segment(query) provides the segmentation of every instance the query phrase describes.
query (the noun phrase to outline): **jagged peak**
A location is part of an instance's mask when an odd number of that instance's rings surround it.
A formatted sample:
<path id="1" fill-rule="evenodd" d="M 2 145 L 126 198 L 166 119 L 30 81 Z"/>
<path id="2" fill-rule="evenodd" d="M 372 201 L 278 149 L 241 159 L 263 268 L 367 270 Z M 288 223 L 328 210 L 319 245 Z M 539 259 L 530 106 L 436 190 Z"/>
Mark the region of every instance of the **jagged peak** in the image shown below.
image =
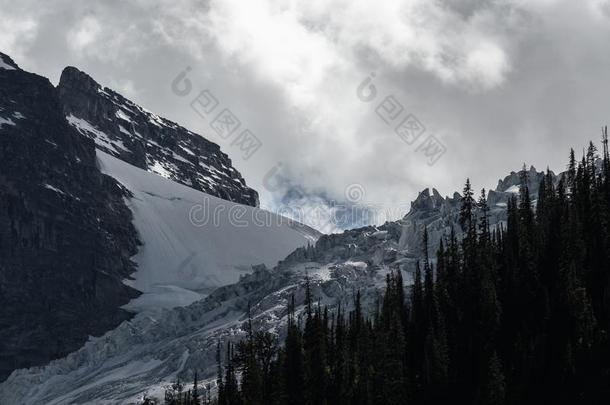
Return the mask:
<path id="1" fill-rule="evenodd" d="M 88 74 L 73 66 L 67 66 L 62 72 L 57 88 L 64 112 L 69 122 L 82 134 L 95 140 L 97 148 L 139 168 L 150 171 L 192 188 L 232 201 L 254 206 L 258 206 L 258 193 L 247 186 L 241 175 L 232 165 L 231 159 L 221 150 L 219 145 L 173 122 L 155 114 L 107 87 L 103 87 Z"/>
<path id="2" fill-rule="evenodd" d="M 447 198 L 442 197 L 438 191 L 434 188 L 426 188 L 420 192 L 415 200 L 411 202 L 411 211 L 416 210 L 426 210 L 435 209 L 440 207 L 446 202 Z"/>
<path id="3" fill-rule="evenodd" d="M 75 87 L 79 88 L 83 90 L 87 90 L 98 91 L 103 87 L 95 81 L 91 76 L 75 67 L 71 66 L 66 66 L 63 70 L 61 74 L 58 88 L 61 89 L 67 87 Z"/>
<path id="4" fill-rule="evenodd" d="M 510 174 L 503 179 L 499 179 L 496 187 L 494 191 L 497 192 L 510 192 L 521 184 L 521 174 L 525 171 L 527 172 L 529 193 L 536 194 L 541 180 L 545 174 L 543 171 L 538 171 L 532 164 L 528 170 L 526 165 L 523 166 L 525 167 L 517 172 L 511 170 Z M 553 177 L 555 177 L 555 173 L 550 172 Z"/>
<path id="5" fill-rule="evenodd" d="M 452 196 L 442 197 L 438 191 L 434 188 L 426 188 L 420 192 L 415 200 L 411 202 L 411 208 L 404 218 L 406 218 L 416 212 L 427 212 L 440 210 L 440 212 L 445 212 L 460 203 L 462 197 L 460 193 L 454 192 Z M 497 202 L 502 202 L 507 198 L 502 194 L 511 193 L 518 193 L 521 180 L 521 175 L 524 169 L 517 171 L 511 171 L 509 175 L 499 180 L 496 189 L 487 190 L 488 199 L 488 203 L 493 205 Z M 528 178 L 528 186 L 530 194 L 533 198 L 536 198 L 541 180 L 545 176 L 545 172 L 539 171 L 532 165 L 528 167 L 524 165 Z M 559 176 L 547 169 L 555 181 L 559 180 Z"/>

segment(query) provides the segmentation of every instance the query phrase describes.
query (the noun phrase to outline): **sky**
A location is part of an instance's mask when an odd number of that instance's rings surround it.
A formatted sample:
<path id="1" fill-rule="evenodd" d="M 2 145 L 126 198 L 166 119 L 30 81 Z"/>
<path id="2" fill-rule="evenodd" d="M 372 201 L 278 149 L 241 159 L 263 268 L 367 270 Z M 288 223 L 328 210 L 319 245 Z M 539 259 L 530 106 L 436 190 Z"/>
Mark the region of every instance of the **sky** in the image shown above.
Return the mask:
<path id="1" fill-rule="evenodd" d="M 89 73 L 97 82 L 118 91 L 145 108 L 174 121 L 218 143 L 250 185 L 261 193 L 261 206 L 276 210 L 286 206 L 306 207 L 302 219 L 327 233 L 366 222 L 380 223 L 403 216 L 420 190 L 433 186 L 444 196 L 461 190 L 467 176 L 476 188 L 495 188 L 499 179 L 525 164 L 558 172 L 564 170 L 570 146 L 579 151 L 589 140 L 600 141 L 600 128 L 610 120 L 610 51 L 610 0 L 405 0 L 387 1 L 343 0 L 184 0 L 15 1 L 0 0 L 0 51 L 9 54 L 23 69 L 46 76 L 56 85 L 63 68 L 69 64 Z M 223 138 L 210 125 L 219 109 L 228 109 L 240 122 L 239 132 L 247 128 L 261 143 L 253 153 L 245 153 L 233 137 Z M 190 105 L 204 90 L 217 101 L 219 108 L 206 118 L 196 112 Z M 316 220 L 332 212 L 340 212 L 341 221 Z"/>

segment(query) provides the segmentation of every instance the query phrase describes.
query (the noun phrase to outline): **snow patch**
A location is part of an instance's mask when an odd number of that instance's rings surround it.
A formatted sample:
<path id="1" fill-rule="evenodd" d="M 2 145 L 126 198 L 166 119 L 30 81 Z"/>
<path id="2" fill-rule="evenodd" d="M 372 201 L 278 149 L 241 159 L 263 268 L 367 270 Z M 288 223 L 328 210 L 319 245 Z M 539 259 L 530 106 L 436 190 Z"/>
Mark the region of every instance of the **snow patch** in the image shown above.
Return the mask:
<path id="1" fill-rule="evenodd" d="M 12 66 L 5 62 L 2 56 L 0 56 L 0 69 L 11 70 L 15 70 L 17 69 L 13 66 Z"/>
<path id="2" fill-rule="evenodd" d="M 186 159 L 179 155 L 174 152 L 172 152 L 172 154 L 173 158 L 177 160 L 185 163 L 193 165 L 192 164 L 192 163 Z"/>
<path id="3" fill-rule="evenodd" d="M 122 126 L 120 124 L 119 127 L 120 132 L 121 132 L 127 135 L 131 136 L 131 133 Z"/>
<path id="4" fill-rule="evenodd" d="M 60 189 L 53 186 L 49 184 L 44 184 L 43 186 L 46 188 L 56 192 L 60 194 L 65 195 L 65 192 L 64 192 Z"/>
<path id="5" fill-rule="evenodd" d="M 120 108 L 116 113 L 115 115 L 119 118 L 126 121 L 131 122 L 131 121 L 130 117 L 125 114 Z"/>
<path id="6" fill-rule="evenodd" d="M 10 126 L 14 126 L 17 124 L 9 118 L 6 118 L 0 117 L 0 128 L 4 125 Z"/>
<path id="7" fill-rule="evenodd" d="M 16 122 L 14 121 L 10 118 L 6 118 L 0 117 L 0 127 L 1 129 L 2 125 L 12 126 L 16 126 Z M 19 112 L 16 112 L 12 113 L 12 118 L 13 118 L 18 120 L 26 118 Z"/>
<path id="8" fill-rule="evenodd" d="M 86 120 L 76 117 L 71 114 L 66 118 L 70 124 L 78 130 L 82 134 L 89 137 L 93 139 L 96 145 L 106 148 L 118 154 L 119 153 L 112 141 L 108 136 L 108 135 L 101 131 L 96 128 Z"/>
<path id="9" fill-rule="evenodd" d="M 363 269 L 367 268 L 368 266 L 366 262 L 360 261 L 346 261 L 345 264 L 356 268 Z"/>
<path id="10" fill-rule="evenodd" d="M 196 156 L 194 152 L 190 149 L 186 147 L 182 146 L 178 146 L 187 153 L 191 155 L 192 156 Z"/>
<path id="11" fill-rule="evenodd" d="M 150 167 L 150 171 L 159 175 L 165 178 L 170 179 L 171 177 L 171 172 L 166 169 L 159 161 L 154 161 L 154 163 Z"/>

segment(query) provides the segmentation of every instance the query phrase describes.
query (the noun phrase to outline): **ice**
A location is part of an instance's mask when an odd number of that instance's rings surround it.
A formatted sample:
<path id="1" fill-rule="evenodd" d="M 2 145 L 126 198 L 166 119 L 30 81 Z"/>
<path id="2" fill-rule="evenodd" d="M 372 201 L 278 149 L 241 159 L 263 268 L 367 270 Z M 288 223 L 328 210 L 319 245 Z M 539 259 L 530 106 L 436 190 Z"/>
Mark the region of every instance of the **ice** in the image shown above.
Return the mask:
<path id="1" fill-rule="evenodd" d="M 202 297 L 202 292 L 238 281 L 240 276 L 251 271 L 251 265 L 264 263 L 271 268 L 296 248 L 315 241 L 317 235 L 306 227 L 296 227 L 286 218 L 252 207 L 229 202 L 179 184 L 130 165 L 97 149 L 101 171 L 113 177 L 134 194 L 127 204 L 133 212 L 135 226 L 143 243 L 134 259 L 139 264 L 132 286 L 146 294 L 128 304 L 127 308 L 140 311 L 149 308 L 180 306 L 188 304 Z"/>

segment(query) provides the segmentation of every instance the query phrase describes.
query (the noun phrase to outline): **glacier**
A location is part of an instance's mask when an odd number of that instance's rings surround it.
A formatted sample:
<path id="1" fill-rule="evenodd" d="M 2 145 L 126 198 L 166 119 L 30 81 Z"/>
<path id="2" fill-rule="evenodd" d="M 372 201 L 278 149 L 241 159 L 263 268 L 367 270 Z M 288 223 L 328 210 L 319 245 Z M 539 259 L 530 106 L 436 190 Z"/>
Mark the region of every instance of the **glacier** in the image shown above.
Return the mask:
<path id="1" fill-rule="evenodd" d="M 142 244 L 134 258 L 139 267 L 132 279 L 124 282 L 144 293 L 123 308 L 132 311 L 153 310 L 187 305 L 204 297 L 215 288 L 237 282 L 240 277 L 251 271 L 251 265 L 262 264 L 272 267 L 298 247 L 315 243 L 320 234 L 316 231 L 299 223 L 261 209 L 227 201 L 191 188 L 136 167 L 97 149 L 97 156 L 100 170 L 114 178 L 125 187 L 132 196 L 126 203 L 133 214 L 133 221 Z"/>

